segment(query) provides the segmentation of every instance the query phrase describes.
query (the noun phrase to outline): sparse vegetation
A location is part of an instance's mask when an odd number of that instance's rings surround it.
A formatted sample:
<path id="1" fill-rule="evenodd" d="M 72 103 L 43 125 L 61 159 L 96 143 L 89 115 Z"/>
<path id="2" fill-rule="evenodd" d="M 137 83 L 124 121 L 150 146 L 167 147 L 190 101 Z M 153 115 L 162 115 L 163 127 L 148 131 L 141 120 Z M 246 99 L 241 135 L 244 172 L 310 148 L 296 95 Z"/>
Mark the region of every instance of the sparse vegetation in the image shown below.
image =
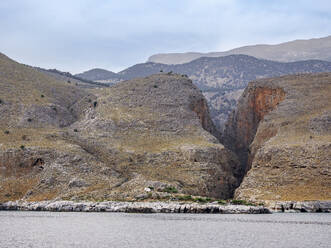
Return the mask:
<path id="1" fill-rule="evenodd" d="M 97 101 L 94 101 L 93 105 L 95 109 L 97 107 L 98 103 Z"/>
<path id="2" fill-rule="evenodd" d="M 0 98 L 0 104 L 4 103 L 3 102 L 2 98 L 1 100 Z"/>
<path id="3" fill-rule="evenodd" d="M 169 187 L 167 187 L 162 190 L 163 192 L 172 193 L 178 193 L 178 191 L 175 187 L 171 186 Z"/>
<path id="4" fill-rule="evenodd" d="M 154 85 L 154 88 L 158 88 L 158 85 Z"/>
<path id="5" fill-rule="evenodd" d="M 223 205 L 227 204 L 228 203 L 224 200 L 218 200 L 217 203 Z"/>
<path id="6" fill-rule="evenodd" d="M 42 93 L 41 96 L 41 98 L 44 98 L 45 97 Z"/>
<path id="7" fill-rule="evenodd" d="M 231 204 L 236 205 L 242 205 L 253 206 L 255 205 L 251 203 L 244 200 L 238 200 L 234 199 L 230 201 Z"/>
<path id="8" fill-rule="evenodd" d="M 27 120 L 28 122 L 32 122 L 32 118 L 28 118 Z"/>
<path id="9" fill-rule="evenodd" d="M 5 129 L 4 134 L 8 134 L 7 135 L 11 132 L 7 130 L 6 130 Z"/>
<path id="10" fill-rule="evenodd" d="M 203 203 L 207 203 L 208 202 L 207 198 L 201 197 L 198 197 L 194 198 L 195 203 L 196 202 Z"/>
<path id="11" fill-rule="evenodd" d="M 74 129 L 74 132 L 78 132 L 78 129 Z"/>
<path id="12" fill-rule="evenodd" d="M 176 199 L 179 201 L 193 201 L 193 199 L 191 195 L 179 195 L 181 196 L 177 196 Z"/>
<path id="13" fill-rule="evenodd" d="M 25 150 L 25 146 L 23 145 L 21 145 L 20 148 L 21 150 Z"/>

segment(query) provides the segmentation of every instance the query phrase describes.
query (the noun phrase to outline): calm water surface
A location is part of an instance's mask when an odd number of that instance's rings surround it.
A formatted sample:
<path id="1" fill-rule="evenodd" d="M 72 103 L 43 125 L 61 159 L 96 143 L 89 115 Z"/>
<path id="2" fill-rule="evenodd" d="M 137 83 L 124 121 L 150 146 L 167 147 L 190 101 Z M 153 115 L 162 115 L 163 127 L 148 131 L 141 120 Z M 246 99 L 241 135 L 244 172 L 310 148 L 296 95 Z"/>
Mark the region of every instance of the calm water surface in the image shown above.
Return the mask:
<path id="1" fill-rule="evenodd" d="M 136 247 L 143 248 L 156 247 L 160 248 L 175 247 L 185 248 L 190 247 L 255 247 L 260 248 L 275 247 L 279 248 L 290 247 L 307 247 L 311 248 L 320 247 L 331 247 L 331 214 L 283 214 L 261 215 L 225 215 L 181 214 L 134 214 L 112 213 L 63 213 L 41 212 L 12 212 L 2 211 L 0 215 L 0 247 L 36 247 L 40 248 L 51 247 L 119 247 L 123 248 Z"/>

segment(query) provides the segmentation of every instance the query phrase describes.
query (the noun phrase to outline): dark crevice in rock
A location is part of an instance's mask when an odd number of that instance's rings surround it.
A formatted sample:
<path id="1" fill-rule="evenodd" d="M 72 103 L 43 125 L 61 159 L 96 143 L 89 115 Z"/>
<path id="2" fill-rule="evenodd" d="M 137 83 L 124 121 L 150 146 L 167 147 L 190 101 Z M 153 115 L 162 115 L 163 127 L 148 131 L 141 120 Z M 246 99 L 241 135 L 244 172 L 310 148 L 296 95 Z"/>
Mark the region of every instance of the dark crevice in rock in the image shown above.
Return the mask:
<path id="1" fill-rule="evenodd" d="M 261 87 L 255 86 L 252 82 L 246 89 L 238 102 L 237 108 L 230 116 L 226 124 L 225 130 L 221 140 L 224 145 L 238 155 L 243 169 L 243 174 L 239 176 L 241 181 L 245 174 L 250 168 L 255 154 L 255 150 L 250 147 L 254 139 L 260 123 L 264 118 L 264 116 L 275 109 L 279 103 L 285 99 L 285 91 L 281 88 Z M 276 134 L 276 130 L 271 128 L 268 133 L 265 133 L 262 138 L 264 143 Z"/>

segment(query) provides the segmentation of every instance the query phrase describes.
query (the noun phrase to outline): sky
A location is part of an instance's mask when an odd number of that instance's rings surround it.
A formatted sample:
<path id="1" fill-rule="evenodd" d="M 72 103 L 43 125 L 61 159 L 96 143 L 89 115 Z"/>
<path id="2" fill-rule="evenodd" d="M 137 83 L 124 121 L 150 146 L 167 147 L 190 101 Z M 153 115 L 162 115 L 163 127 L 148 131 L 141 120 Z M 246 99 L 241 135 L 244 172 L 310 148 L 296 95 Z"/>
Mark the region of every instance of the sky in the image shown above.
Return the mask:
<path id="1" fill-rule="evenodd" d="M 58 0 L 54 1 L 40 0 L 0 0 L 0 51 L 18 62 L 45 68 L 53 68 L 74 73 L 78 73 L 94 68 L 102 68 L 116 72 L 138 63 L 146 62 L 149 56 L 158 53 L 181 52 L 209 52 L 222 51 L 245 45 L 262 44 L 275 44 L 291 40 L 315 38 L 331 35 L 331 0 L 189 0 Z"/>

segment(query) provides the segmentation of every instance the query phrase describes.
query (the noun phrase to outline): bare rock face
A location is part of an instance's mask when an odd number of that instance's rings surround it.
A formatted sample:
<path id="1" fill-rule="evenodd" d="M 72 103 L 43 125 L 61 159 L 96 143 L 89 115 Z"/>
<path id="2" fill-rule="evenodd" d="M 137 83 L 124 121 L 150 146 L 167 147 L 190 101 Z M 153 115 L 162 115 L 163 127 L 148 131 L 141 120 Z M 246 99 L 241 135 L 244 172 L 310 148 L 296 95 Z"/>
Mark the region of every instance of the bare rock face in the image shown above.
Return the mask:
<path id="1" fill-rule="evenodd" d="M 227 123 L 224 138 L 226 143 L 230 148 L 238 153 L 242 163 L 245 164 L 248 158 L 249 150 L 249 146 L 253 141 L 260 122 L 266 114 L 275 109 L 280 102 L 285 99 L 285 91 L 281 88 L 271 86 L 261 87 L 251 84 L 243 94 L 239 101 L 237 110 L 232 113 Z M 264 134 L 265 138 L 275 136 L 274 129 Z M 249 164 L 248 167 L 244 169 L 249 170 Z"/>
<path id="2" fill-rule="evenodd" d="M 247 172 L 240 186 L 236 191 L 235 196 L 240 199 L 255 200 L 301 201 L 306 200 L 331 200 L 331 174 L 330 170 L 331 160 L 331 134 L 330 130 L 331 88 L 331 72 L 322 74 L 305 74 L 268 79 L 251 82 L 240 99 L 237 110 L 233 113 L 227 124 L 224 142 L 229 148 L 237 152 L 243 165 Z"/>
<path id="3" fill-rule="evenodd" d="M 123 82 L 107 89 L 80 89 L 66 82 L 58 81 L 31 68 L 17 63 L 0 54 L 0 198 L 0 202 L 23 199 L 29 201 L 35 201 L 61 199 L 84 200 L 111 200 L 136 199 L 141 194 L 158 198 L 169 197 L 173 192 L 222 198 L 230 198 L 239 183 L 238 178 L 241 168 L 235 155 L 218 142 L 218 134 L 210 118 L 206 101 L 201 93 L 188 78 L 178 75 L 159 75 Z M 152 190 L 146 194 L 146 188 Z"/>

